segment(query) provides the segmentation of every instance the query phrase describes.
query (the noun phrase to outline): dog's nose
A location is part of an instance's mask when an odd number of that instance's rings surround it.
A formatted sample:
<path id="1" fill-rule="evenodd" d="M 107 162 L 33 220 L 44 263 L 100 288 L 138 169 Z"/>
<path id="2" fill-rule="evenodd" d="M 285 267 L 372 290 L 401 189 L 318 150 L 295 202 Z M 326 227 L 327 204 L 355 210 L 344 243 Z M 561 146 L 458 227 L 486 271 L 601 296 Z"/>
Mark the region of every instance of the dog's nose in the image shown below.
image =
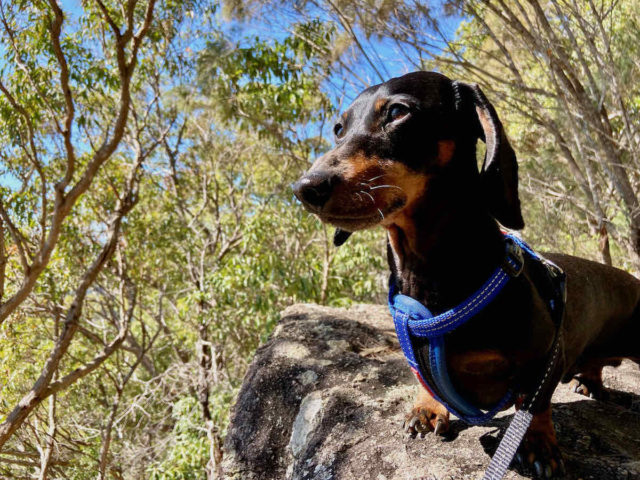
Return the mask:
<path id="1" fill-rule="evenodd" d="M 319 208 L 323 206 L 329 199 L 336 183 L 337 177 L 326 172 L 312 172 L 306 174 L 297 182 L 291 186 L 295 195 L 299 200 L 308 205 Z"/>

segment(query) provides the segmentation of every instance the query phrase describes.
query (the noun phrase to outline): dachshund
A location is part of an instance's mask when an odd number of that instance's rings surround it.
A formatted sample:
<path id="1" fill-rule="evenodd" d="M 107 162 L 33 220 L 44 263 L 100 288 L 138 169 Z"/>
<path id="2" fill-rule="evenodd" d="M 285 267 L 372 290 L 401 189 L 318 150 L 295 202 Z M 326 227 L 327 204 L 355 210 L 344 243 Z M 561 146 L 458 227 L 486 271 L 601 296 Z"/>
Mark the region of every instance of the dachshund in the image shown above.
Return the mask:
<path id="1" fill-rule="evenodd" d="M 336 228 L 335 244 L 343 244 L 352 232 L 377 226 L 387 229 L 387 258 L 400 293 L 415 298 L 436 315 L 459 304 L 482 285 L 504 258 L 504 239 L 500 226 L 517 231 L 524 227 L 518 192 L 518 169 L 516 157 L 495 110 L 478 86 L 454 81 L 439 73 L 421 71 L 394 78 L 364 90 L 341 116 L 334 128 L 336 147 L 317 159 L 306 173 L 293 185 L 294 194 L 308 210 Z M 551 418 L 551 396 L 558 383 L 573 381 L 576 392 L 601 399 L 606 393 L 601 376 L 603 366 L 618 366 L 624 357 L 640 363 L 640 281 L 625 271 L 565 254 L 549 254 L 545 256 L 562 268 L 566 275 L 566 300 L 562 334 L 562 354 L 551 374 L 551 388 L 546 390 L 516 458 L 534 470 L 536 477 L 547 478 L 566 474 Z M 516 389 L 515 406 L 519 409 L 522 398 L 535 389 L 545 367 L 556 331 L 547 305 L 538 290 L 531 269 L 525 264 L 522 274 L 511 280 L 491 303 L 466 324 L 447 335 L 447 361 L 451 381 L 459 393 L 476 406 L 487 410 L 499 401 L 511 387 Z M 435 431 L 443 434 L 449 427 L 449 412 L 422 387 L 404 425 L 409 433 Z M 481 168 L 475 153 L 478 138 L 488 145 Z"/>

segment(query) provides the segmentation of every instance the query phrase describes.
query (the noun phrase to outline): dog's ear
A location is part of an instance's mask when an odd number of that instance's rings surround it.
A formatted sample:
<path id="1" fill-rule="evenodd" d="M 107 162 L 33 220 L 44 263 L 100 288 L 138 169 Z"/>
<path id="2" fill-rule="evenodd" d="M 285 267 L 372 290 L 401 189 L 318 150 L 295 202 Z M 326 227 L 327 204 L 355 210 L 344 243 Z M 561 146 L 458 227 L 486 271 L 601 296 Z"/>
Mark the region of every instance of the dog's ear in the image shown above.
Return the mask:
<path id="1" fill-rule="evenodd" d="M 486 145 L 486 152 L 480 175 L 482 193 L 488 204 L 490 213 L 504 226 L 511 229 L 522 229 L 524 225 L 518 193 L 518 167 L 515 153 L 507 138 L 500 120 L 493 106 L 488 100 L 480 88 L 475 84 L 467 84 L 455 81 L 453 84 L 456 101 L 456 109 L 462 113 L 463 117 L 470 120 L 466 122 L 463 128 L 471 128 L 476 136 L 483 139 Z"/>

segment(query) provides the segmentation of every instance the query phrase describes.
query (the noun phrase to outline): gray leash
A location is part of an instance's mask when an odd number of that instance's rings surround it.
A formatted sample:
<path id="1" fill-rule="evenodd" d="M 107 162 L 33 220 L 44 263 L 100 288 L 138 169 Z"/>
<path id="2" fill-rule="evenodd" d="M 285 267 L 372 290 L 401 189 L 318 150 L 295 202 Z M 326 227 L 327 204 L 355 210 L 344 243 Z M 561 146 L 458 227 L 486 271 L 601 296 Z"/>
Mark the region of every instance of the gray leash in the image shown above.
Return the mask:
<path id="1" fill-rule="evenodd" d="M 482 480 L 501 480 L 506 473 L 531 423 L 534 416 L 531 412 L 540 398 L 541 391 L 549 387 L 548 382 L 552 378 L 552 374 L 558 363 L 562 333 L 562 327 L 564 316 L 564 305 L 566 301 L 566 291 L 565 274 L 559 267 L 546 259 L 542 259 L 549 273 L 549 281 L 559 280 L 559 287 L 556 286 L 551 305 L 552 315 L 556 328 L 556 332 L 550 357 L 547 363 L 544 375 L 537 389 L 530 399 L 524 403 L 521 409 L 516 412 L 496 451 L 493 456 Z"/>
<path id="2" fill-rule="evenodd" d="M 483 480 L 501 480 L 506 473 L 515 455 L 517 450 L 523 439 L 533 418 L 533 414 L 528 411 L 521 409 L 516 412 L 493 457 L 484 475 Z"/>
<path id="3" fill-rule="evenodd" d="M 530 412 L 539 396 L 539 394 L 546 385 L 557 362 L 559 356 L 562 333 L 559 326 L 555 341 L 554 342 L 553 351 L 541 382 L 527 405 L 516 412 L 496 451 L 493 456 L 482 480 L 501 480 L 506 473 L 532 421 L 534 415 Z"/>

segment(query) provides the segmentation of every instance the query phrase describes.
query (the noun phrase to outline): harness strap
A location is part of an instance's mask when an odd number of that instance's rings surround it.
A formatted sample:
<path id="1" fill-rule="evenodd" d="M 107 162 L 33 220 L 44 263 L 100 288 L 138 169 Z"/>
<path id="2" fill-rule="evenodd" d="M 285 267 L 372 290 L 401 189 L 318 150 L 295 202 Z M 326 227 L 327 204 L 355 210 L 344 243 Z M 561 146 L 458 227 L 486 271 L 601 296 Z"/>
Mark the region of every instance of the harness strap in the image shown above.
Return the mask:
<path id="1" fill-rule="evenodd" d="M 502 399 L 489 412 L 484 412 L 471 404 L 455 390 L 447 371 L 446 361 L 445 344 L 443 337 L 432 338 L 426 345 L 411 335 L 409 329 L 410 316 L 398 309 L 393 317 L 400 345 L 412 371 L 424 388 L 439 402 L 447 408 L 454 415 L 470 424 L 481 424 L 485 423 L 495 416 L 513 397 L 513 391 L 508 391 Z M 428 357 L 423 361 L 419 357 L 423 346 L 428 349 Z M 420 364 L 426 362 L 430 367 L 425 369 Z"/>
<path id="2" fill-rule="evenodd" d="M 447 311 L 435 316 L 419 302 L 410 297 L 398 293 L 397 287 L 393 278 L 390 282 L 389 303 L 392 315 L 396 311 L 406 311 L 411 320 L 409 328 L 412 335 L 423 338 L 432 338 L 441 336 L 455 329 L 472 318 L 496 297 L 511 277 L 519 275 L 523 267 L 524 260 L 519 246 L 515 241 L 515 237 L 506 236 L 506 251 L 505 262 L 497 268 L 480 289 L 460 304 Z"/>
<path id="3" fill-rule="evenodd" d="M 538 287 L 546 291 L 552 318 L 556 327 L 556 331 L 551 349 L 551 354 L 545 366 L 544 373 L 535 391 L 527 397 L 523 403 L 522 408 L 515 413 L 492 458 L 482 480 L 501 480 L 506 473 L 532 421 L 535 412 L 539 407 L 539 403 L 545 399 L 553 385 L 552 378 L 560 359 L 560 355 L 562 351 L 562 327 L 566 297 L 566 280 L 564 272 L 552 262 L 536 254 L 522 240 L 516 239 L 520 243 L 521 248 L 526 249 L 527 253 L 538 260 L 541 265 L 545 267 L 544 284 Z"/>

